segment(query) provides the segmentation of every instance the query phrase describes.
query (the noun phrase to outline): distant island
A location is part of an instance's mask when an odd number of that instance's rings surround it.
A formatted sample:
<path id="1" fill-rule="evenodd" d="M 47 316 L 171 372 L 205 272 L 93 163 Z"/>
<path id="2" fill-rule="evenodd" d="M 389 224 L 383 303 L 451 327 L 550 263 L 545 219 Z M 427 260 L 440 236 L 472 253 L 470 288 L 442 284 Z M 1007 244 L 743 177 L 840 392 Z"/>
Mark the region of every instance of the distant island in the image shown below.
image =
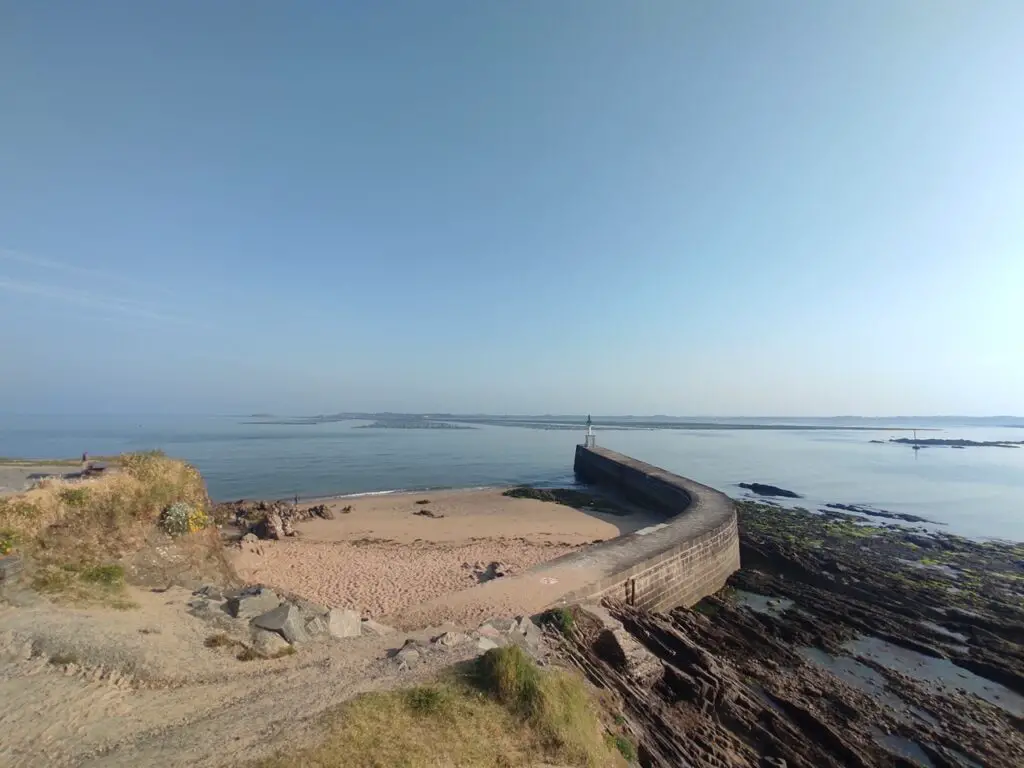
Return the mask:
<path id="1" fill-rule="evenodd" d="M 371 423 L 357 426 L 358 429 L 419 429 L 442 430 L 471 430 L 476 428 L 469 426 L 452 424 L 444 422 L 434 421 L 423 419 L 410 419 L 406 420 L 378 420 Z"/>
<path id="2" fill-rule="evenodd" d="M 994 447 L 1017 448 L 1024 444 L 1024 441 L 977 441 L 962 439 L 924 439 L 902 438 L 890 438 L 889 442 L 894 443 L 916 446 L 946 446 L 955 448 L 978 447 Z"/>

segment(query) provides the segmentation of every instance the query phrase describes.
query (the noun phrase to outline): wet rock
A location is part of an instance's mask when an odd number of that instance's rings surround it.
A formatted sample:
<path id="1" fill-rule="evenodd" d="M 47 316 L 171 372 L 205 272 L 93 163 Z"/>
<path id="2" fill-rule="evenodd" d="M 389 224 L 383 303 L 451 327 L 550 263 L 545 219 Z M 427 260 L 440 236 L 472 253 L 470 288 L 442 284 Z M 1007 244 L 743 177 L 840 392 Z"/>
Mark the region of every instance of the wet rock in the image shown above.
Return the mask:
<path id="1" fill-rule="evenodd" d="M 601 631 L 594 645 L 595 652 L 604 660 L 638 684 L 645 688 L 650 688 L 663 677 L 664 671 L 663 663 L 623 629 L 606 629 Z"/>
<path id="2" fill-rule="evenodd" d="M 327 615 L 326 621 L 329 633 L 331 636 L 339 639 L 359 636 L 362 632 L 362 624 L 359 614 L 354 611 L 342 609 L 331 609 Z"/>
<path id="3" fill-rule="evenodd" d="M 258 616 L 251 621 L 255 627 L 278 633 L 290 643 L 302 642 L 308 639 L 305 630 L 305 623 L 300 610 L 296 606 L 289 603 L 285 603 L 272 610 Z"/>
<path id="4" fill-rule="evenodd" d="M 361 623 L 361 632 L 363 635 L 378 636 L 393 634 L 396 630 L 389 626 L 377 622 L 371 619 L 364 619 Z"/>
<path id="5" fill-rule="evenodd" d="M 803 497 L 792 491 L 768 484 L 758 483 L 739 483 L 739 487 L 750 491 L 760 496 L 792 498 L 801 498 Z"/>
<path id="6" fill-rule="evenodd" d="M 260 615 L 280 605 L 280 599 L 274 591 L 261 586 L 254 586 L 245 588 L 234 593 L 229 593 L 226 605 L 227 612 L 233 617 L 237 618 L 250 619 Z"/>
<path id="7" fill-rule="evenodd" d="M 261 655 L 267 657 L 271 657 L 280 653 L 291 645 L 278 632 L 261 629 L 254 629 L 252 636 L 252 645 L 254 650 Z"/>

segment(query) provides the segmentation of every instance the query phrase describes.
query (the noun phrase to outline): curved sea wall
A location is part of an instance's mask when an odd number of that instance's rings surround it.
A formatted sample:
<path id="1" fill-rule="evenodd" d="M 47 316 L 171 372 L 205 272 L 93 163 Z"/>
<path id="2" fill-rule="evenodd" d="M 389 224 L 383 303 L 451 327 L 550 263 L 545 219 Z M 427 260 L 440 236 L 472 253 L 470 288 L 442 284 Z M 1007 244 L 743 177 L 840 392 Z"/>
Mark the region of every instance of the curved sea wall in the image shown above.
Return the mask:
<path id="1" fill-rule="evenodd" d="M 581 480 L 607 488 L 648 509 L 663 514 L 665 522 L 597 546 L 590 553 L 591 565 L 598 566 L 605 575 L 595 582 L 564 597 L 563 602 L 587 600 L 610 596 L 647 610 L 664 611 L 676 606 L 689 606 L 723 587 L 729 575 L 740 568 L 739 544 L 735 506 L 727 496 L 709 487 L 622 454 L 599 447 L 578 445 L 573 469 Z"/>

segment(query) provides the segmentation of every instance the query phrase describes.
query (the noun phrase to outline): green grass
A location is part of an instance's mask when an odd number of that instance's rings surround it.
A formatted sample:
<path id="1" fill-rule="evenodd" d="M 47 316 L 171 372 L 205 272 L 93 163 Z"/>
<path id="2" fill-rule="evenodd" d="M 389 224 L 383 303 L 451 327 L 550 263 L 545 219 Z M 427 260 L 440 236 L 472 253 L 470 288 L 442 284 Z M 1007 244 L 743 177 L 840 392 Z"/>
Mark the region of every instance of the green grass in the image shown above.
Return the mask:
<path id="1" fill-rule="evenodd" d="M 571 608 L 564 607 L 557 607 L 549 610 L 541 616 L 542 623 L 553 625 L 564 635 L 568 634 L 573 628 L 575 624 L 575 616 Z"/>
<path id="2" fill-rule="evenodd" d="M 476 662 L 471 674 L 406 690 L 365 694 L 326 714 L 322 720 L 326 738 L 317 746 L 298 752 L 290 750 L 257 764 L 263 768 L 296 768 L 308 766 L 359 768 L 419 768 L 423 766 L 499 766 L 503 768 L 524 768 L 542 763 L 583 768 L 623 767 L 625 751 L 633 748 L 626 738 L 604 733 L 595 700 L 580 677 L 563 671 L 541 670 L 517 646 L 490 650 Z"/>
<path id="3" fill-rule="evenodd" d="M 87 488 L 72 488 L 62 488 L 59 493 L 59 497 L 61 501 L 71 507 L 83 507 L 87 504 L 89 497 L 89 492 Z"/>
<path id="4" fill-rule="evenodd" d="M 112 564 L 110 565 L 101 565 L 86 567 L 80 573 L 79 578 L 86 582 L 102 585 L 112 588 L 123 586 L 125 578 L 124 569 L 121 565 Z"/>

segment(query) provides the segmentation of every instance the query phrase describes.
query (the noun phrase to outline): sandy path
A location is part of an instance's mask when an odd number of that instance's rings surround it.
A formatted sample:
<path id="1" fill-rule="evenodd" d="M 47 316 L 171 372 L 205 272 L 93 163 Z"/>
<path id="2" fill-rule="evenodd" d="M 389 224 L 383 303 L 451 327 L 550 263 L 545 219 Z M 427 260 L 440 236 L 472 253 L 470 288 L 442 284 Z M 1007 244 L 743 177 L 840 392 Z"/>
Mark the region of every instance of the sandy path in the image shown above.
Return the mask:
<path id="1" fill-rule="evenodd" d="M 16 768 L 61 768 L 73 766 L 234 766 L 317 736 L 317 714 L 359 692 L 410 684 L 436 674 L 440 667 L 472 656 L 472 645 L 423 661 L 413 672 L 401 672 L 386 658 L 389 649 L 400 647 L 407 636 L 428 641 L 432 631 L 306 645 L 296 657 L 240 663 L 229 651 L 205 648 L 202 640 L 214 631 L 208 624 L 184 612 L 190 592 L 175 588 L 160 595 L 134 589 L 132 597 L 141 607 L 131 611 L 59 609 L 42 601 L 21 609 L 0 604 L 0 766 Z M 62 666 L 48 661 L 58 653 L 80 661 Z"/>
<path id="2" fill-rule="evenodd" d="M 658 521 L 640 512 L 620 516 L 579 510 L 555 503 L 504 497 L 498 489 L 373 496 L 330 500 L 329 504 L 336 514 L 335 520 L 313 520 L 299 525 L 297 539 L 243 545 L 233 553 L 233 564 L 245 581 L 264 583 L 330 606 L 353 608 L 368 616 L 400 617 L 407 609 L 480 584 L 474 568 L 500 561 L 508 574 L 516 574 L 597 541 L 611 539 Z M 515 612 L 516 605 L 504 595 L 499 603 L 503 613 Z M 414 514 L 425 509 L 441 517 L 433 518 Z M 442 614 L 431 610 L 429 618 L 444 618 Z M 352 505 L 350 513 L 341 513 L 343 507 Z M 428 498 L 429 504 L 415 503 Z"/>

